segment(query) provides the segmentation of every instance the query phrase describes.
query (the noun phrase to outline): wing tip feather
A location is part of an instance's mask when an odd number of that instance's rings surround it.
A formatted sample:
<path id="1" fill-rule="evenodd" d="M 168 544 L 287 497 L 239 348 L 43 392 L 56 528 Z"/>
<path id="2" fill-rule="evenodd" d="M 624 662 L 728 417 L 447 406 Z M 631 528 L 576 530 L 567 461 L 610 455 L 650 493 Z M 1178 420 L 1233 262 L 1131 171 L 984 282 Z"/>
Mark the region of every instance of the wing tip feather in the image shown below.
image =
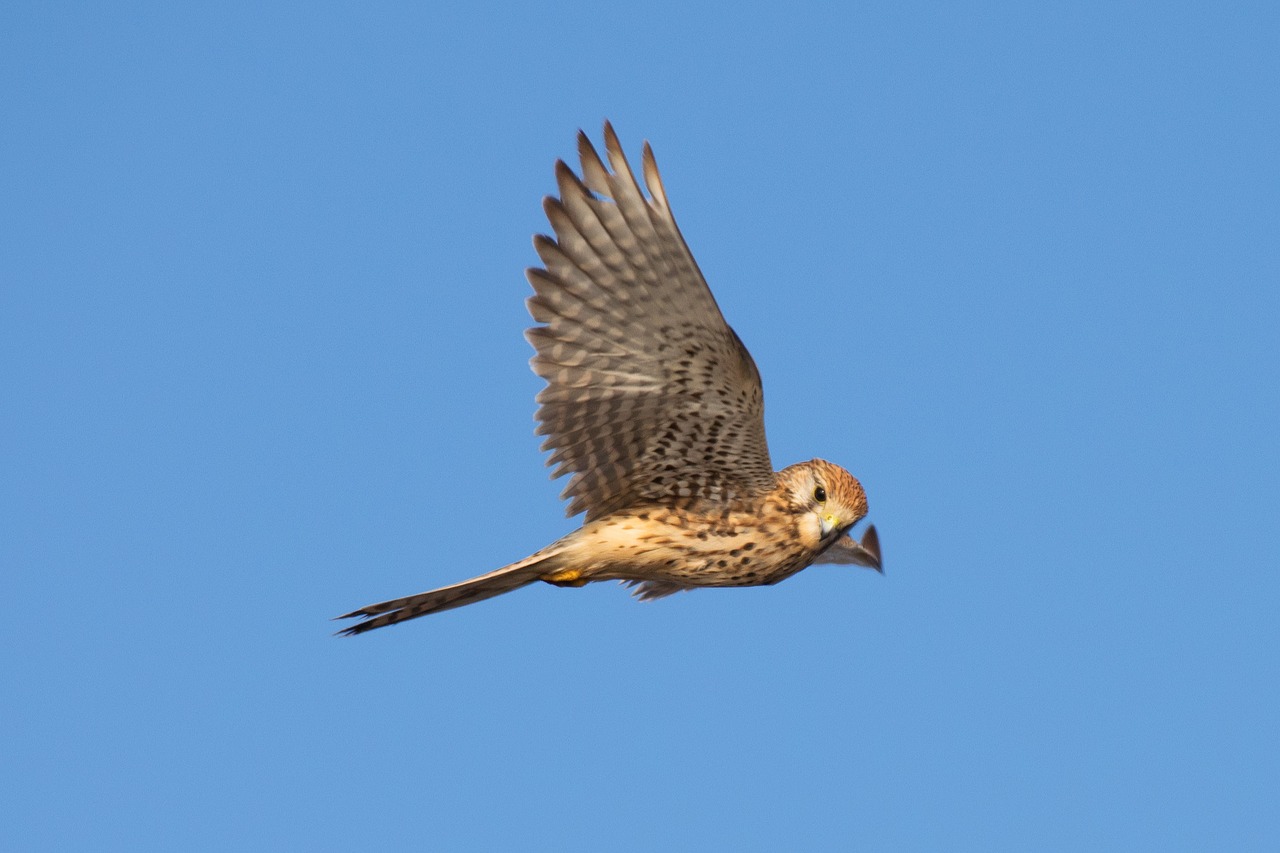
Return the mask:
<path id="1" fill-rule="evenodd" d="M 669 215 L 669 207 L 665 190 L 652 148 L 647 140 L 643 142 L 642 155 L 642 169 L 645 185 L 656 205 Z"/>

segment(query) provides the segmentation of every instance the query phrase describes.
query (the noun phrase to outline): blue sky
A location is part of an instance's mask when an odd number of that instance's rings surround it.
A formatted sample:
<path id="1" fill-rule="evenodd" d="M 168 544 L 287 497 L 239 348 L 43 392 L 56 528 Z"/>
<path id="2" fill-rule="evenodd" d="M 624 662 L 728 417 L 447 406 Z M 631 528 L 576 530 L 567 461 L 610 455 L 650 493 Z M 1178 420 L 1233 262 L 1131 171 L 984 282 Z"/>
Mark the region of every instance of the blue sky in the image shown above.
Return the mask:
<path id="1" fill-rule="evenodd" d="M 1270 3 L 891 4 L 823 6 L 663 4 L 623 9 L 560 3 L 439 9 L 417 4 L 10 4 L 0 15 L 0 370 L 2 626 L 1 847 L 34 850 L 605 849 L 1274 849 L 1280 842 L 1280 584 L 1274 540 L 1280 504 L 1280 176 L 1277 111 L 1280 17 Z M 832 458 L 863 479 L 884 545 L 887 574 L 818 566 L 775 588 L 697 592 L 643 605 L 612 584 L 567 591 L 543 586 L 351 640 L 332 638 L 330 617 L 359 605 L 452 582 L 511 562 L 572 529 L 536 448 L 523 274 L 557 157 L 571 158 L 579 126 L 597 139 L 607 116 L 631 152 L 652 141 L 676 215 L 723 308 L 763 372 L 773 461 Z"/>

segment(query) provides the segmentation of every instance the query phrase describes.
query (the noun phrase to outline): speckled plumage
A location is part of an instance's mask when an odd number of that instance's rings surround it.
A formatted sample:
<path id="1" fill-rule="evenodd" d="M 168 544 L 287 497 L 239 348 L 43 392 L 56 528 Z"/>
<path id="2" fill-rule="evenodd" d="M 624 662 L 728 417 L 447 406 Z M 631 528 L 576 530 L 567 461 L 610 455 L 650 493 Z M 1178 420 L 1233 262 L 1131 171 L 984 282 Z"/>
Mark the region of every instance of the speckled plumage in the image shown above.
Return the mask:
<path id="1" fill-rule="evenodd" d="M 536 352 L 530 365 L 548 385 L 537 397 L 539 426 L 555 477 L 567 475 L 568 515 L 586 512 L 584 526 L 524 560 L 453 586 L 365 607 L 341 617 L 370 617 L 342 632 L 352 634 L 489 598 L 541 579 L 563 587 L 616 579 L 636 586 L 639 599 L 652 599 L 693 587 L 773 584 L 821 560 L 880 568 L 878 539 L 872 526 L 860 545 L 845 534 L 867 511 L 864 489 L 845 469 L 819 459 L 774 472 L 764 437 L 762 384 L 753 359 L 723 317 L 674 221 L 650 147 L 644 146 L 642 165 L 646 195 L 624 156 L 612 127 L 605 123 L 607 167 L 584 134 L 578 134 L 582 179 L 560 160 L 555 168 L 560 195 L 543 203 L 556 237 L 535 236 L 534 245 L 544 265 L 526 273 L 536 293 L 527 302 L 536 325 L 526 333 Z"/>

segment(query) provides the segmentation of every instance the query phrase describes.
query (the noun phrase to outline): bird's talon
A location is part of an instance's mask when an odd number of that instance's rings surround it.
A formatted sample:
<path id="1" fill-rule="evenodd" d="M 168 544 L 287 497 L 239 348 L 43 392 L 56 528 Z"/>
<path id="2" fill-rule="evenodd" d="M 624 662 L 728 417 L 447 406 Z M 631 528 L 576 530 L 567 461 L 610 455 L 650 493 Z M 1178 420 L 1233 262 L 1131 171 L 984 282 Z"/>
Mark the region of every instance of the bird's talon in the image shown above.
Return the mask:
<path id="1" fill-rule="evenodd" d="M 562 587 L 580 587 L 585 586 L 588 581 L 582 577 L 582 571 L 578 569 L 567 569 L 545 575 L 541 578 L 544 582 Z"/>

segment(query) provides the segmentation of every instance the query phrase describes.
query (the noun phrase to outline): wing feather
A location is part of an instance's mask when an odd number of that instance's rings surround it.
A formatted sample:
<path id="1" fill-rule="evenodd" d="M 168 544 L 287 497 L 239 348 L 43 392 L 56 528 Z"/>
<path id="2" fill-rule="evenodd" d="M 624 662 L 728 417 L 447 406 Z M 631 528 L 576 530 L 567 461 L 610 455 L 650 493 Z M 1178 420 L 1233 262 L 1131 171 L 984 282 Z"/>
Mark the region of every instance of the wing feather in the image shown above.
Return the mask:
<path id="1" fill-rule="evenodd" d="M 642 161 L 643 187 L 632 170 L 609 123 L 604 130 L 607 166 L 584 133 L 578 136 L 582 178 L 559 160 L 555 172 L 560 198 L 548 198 L 543 205 L 555 237 L 538 235 L 533 243 L 544 266 L 527 271 L 535 293 L 527 303 L 537 325 L 525 333 L 536 351 L 530 365 L 548 384 L 537 396 L 539 427 L 555 477 L 571 475 L 564 492 L 570 515 L 586 511 L 588 521 L 625 507 L 693 497 L 721 501 L 758 494 L 773 486 L 773 473 L 764 436 L 763 398 L 758 371 L 745 347 L 725 321 L 672 216 L 651 149 L 645 144 Z"/>

